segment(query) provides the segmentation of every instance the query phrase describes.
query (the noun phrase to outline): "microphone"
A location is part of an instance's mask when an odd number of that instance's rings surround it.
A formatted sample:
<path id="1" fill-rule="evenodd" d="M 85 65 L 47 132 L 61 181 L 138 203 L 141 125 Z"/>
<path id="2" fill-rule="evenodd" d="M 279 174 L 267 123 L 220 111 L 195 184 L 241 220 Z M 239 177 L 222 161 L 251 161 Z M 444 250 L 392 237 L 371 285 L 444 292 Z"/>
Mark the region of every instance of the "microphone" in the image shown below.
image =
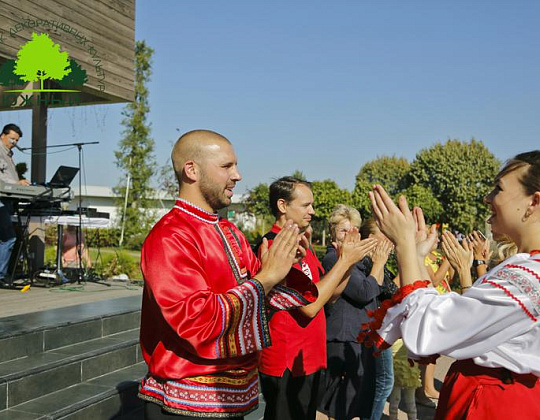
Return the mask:
<path id="1" fill-rule="evenodd" d="M 10 139 L 10 143 L 18 150 L 22 152 L 23 150 L 23 149 L 19 147 L 16 141 L 12 139 Z"/>

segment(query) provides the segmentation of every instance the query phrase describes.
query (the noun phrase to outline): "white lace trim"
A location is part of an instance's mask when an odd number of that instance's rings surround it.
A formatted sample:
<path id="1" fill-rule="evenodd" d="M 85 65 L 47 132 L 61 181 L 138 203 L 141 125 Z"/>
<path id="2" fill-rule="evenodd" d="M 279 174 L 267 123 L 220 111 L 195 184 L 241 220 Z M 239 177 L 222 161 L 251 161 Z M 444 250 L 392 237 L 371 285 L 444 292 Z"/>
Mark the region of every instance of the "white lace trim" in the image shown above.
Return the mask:
<path id="1" fill-rule="evenodd" d="M 210 216 L 215 217 L 216 217 L 216 220 L 208 220 L 192 212 L 185 208 L 175 205 L 174 208 L 176 208 L 200 220 L 209 224 L 217 224 L 219 220 L 219 219 L 216 213 L 212 213 L 205 210 L 199 207 L 184 199 L 180 198 L 177 199 L 177 200 L 187 204 L 192 207 Z"/>

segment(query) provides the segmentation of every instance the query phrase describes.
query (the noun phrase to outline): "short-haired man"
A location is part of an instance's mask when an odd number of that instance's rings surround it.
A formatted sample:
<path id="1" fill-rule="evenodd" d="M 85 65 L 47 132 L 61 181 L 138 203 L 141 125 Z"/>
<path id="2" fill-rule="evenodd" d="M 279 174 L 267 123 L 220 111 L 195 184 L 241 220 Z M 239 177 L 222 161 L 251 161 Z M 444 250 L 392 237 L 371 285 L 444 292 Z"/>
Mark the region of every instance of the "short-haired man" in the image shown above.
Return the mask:
<path id="1" fill-rule="evenodd" d="M 22 135 L 21 129 L 15 124 L 7 124 L 3 128 L 0 138 L 0 180 L 6 183 L 14 184 L 29 185 L 29 182 L 25 179 L 20 180 L 13 159 L 13 151 Z M 11 219 L 12 209 L 12 202 L 5 200 L 0 200 L 0 286 L 11 287 L 11 280 L 7 274 L 10 258 L 16 239 L 15 233 Z"/>
<path id="2" fill-rule="evenodd" d="M 260 374 L 262 390 L 266 403 L 264 420 L 284 420 L 315 419 L 320 372 L 326 367 L 326 326 L 323 308 L 327 302 L 338 297 L 347 284 L 351 267 L 363 258 L 375 245 L 376 241 L 371 239 L 360 241 L 357 230 L 348 234 L 355 237 L 354 245 L 347 243 L 342 247 L 339 258 L 332 270 L 322 277 L 323 269 L 312 249 L 308 248 L 305 256 L 292 267 L 286 278 L 286 282 L 293 281 L 303 273 L 312 279 L 318 290 L 318 298 L 312 303 L 304 307 L 285 312 L 278 312 L 272 315 L 269 325 L 273 344 L 261 352 Z M 270 207 L 276 220 L 270 232 L 265 235 L 272 249 L 272 238 L 280 232 L 288 219 L 297 224 L 302 232 L 307 230 L 315 212 L 313 206 L 314 199 L 310 183 L 293 177 L 282 177 L 270 185 Z"/>
<path id="3" fill-rule="evenodd" d="M 145 400 L 146 419 L 169 418 L 170 414 L 185 418 L 240 418 L 258 406 L 258 385 L 257 368 L 260 350 L 270 344 L 266 315 L 266 300 L 272 305 L 286 309 L 307 304 L 318 296 L 315 286 L 306 277 L 301 292 L 278 284 L 288 272 L 299 249 L 300 236 L 298 226 L 287 222 L 282 234 L 277 237 L 271 250 L 263 246 L 262 265 L 253 253 L 244 235 L 231 223 L 218 217 L 217 210 L 230 205 L 235 185 L 241 179 L 233 147 L 226 138 L 212 131 L 196 130 L 183 135 L 175 144 L 172 153 L 172 161 L 179 184 L 179 197 L 173 209 L 157 223 L 147 237 L 142 249 L 141 264 L 145 282 L 141 320 L 141 349 L 149 371 L 141 384 L 138 395 Z"/>

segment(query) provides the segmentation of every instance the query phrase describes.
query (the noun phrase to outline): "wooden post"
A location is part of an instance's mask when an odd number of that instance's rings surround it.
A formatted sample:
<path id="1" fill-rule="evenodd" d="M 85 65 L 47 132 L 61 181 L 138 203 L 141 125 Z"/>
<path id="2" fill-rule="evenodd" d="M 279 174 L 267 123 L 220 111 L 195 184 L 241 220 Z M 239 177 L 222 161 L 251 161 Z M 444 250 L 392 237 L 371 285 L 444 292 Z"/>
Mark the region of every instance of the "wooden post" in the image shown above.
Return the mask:
<path id="1" fill-rule="evenodd" d="M 32 110 L 32 148 L 31 167 L 31 181 L 37 183 L 42 183 L 46 181 L 46 154 L 47 150 L 45 148 L 47 145 L 47 105 L 42 101 L 36 101 Z M 41 93 L 41 97 L 45 99 L 47 94 Z"/>
<path id="2" fill-rule="evenodd" d="M 36 100 L 33 106 L 32 113 L 32 145 L 31 168 L 31 182 L 40 183 L 46 182 L 46 166 L 47 124 L 47 104 L 48 94 L 42 93 L 35 95 L 39 97 L 43 100 Z M 44 266 L 45 238 L 45 232 L 44 227 L 41 222 L 30 222 L 29 231 L 30 239 L 29 267 L 31 276 L 37 270 Z M 39 83 L 34 83 L 34 89 L 39 88 Z"/>

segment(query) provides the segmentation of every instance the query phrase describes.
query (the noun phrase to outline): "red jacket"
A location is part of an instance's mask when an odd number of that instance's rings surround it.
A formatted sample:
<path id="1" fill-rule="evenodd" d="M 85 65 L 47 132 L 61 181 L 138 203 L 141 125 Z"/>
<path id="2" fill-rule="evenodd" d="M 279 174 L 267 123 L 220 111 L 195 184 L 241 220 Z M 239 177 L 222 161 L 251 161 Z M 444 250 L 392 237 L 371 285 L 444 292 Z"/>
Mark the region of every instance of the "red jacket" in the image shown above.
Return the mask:
<path id="1" fill-rule="evenodd" d="M 294 376 L 308 375 L 326 367 L 326 321 L 323 308 L 313 319 L 308 318 L 297 309 L 288 311 L 274 312 L 269 323 L 272 345 L 261 352 L 261 359 L 259 371 L 265 374 L 273 376 L 282 376 L 287 367 Z M 324 271 L 314 252 L 310 248 L 303 260 L 305 273 L 310 272 L 313 283 L 318 283 L 320 276 Z M 303 271 L 300 264 L 295 264 L 288 275 L 286 280 L 288 284 L 296 281 Z M 275 224 L 270 232 L 278 233 L 281 229 Z M 269 245 L 273 242 L 269 239 Z"/>

